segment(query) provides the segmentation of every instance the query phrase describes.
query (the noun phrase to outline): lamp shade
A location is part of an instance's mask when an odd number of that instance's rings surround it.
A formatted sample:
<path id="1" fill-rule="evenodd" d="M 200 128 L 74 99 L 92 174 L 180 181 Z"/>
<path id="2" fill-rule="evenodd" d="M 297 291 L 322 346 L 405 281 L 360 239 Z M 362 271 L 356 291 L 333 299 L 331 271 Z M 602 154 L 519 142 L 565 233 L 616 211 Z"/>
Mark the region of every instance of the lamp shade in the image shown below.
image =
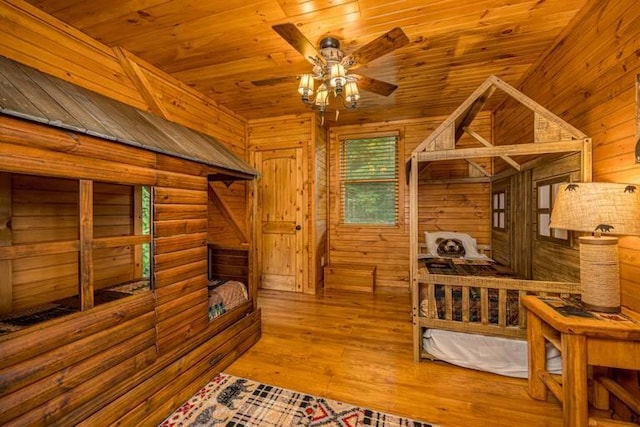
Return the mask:
<path id="1" fill-rule="evenodd" d="M 587 182 L 583 183 L 571 183 L 560 186 L 554 203 L 550 221 L 550 227 L 586 232 L 604 233 L 619 235 L 640 235 L 640 187 L 633 184 L 626 184 L 602 182 Z"/>
<path id="2" fill-rule="evenodd" d="M 307 97 L 313 94 L 314 84 L 313 76 L 309 74 L 304 74 L 300 76 L 300 81 L 298 91 L 299 94 Z"/>

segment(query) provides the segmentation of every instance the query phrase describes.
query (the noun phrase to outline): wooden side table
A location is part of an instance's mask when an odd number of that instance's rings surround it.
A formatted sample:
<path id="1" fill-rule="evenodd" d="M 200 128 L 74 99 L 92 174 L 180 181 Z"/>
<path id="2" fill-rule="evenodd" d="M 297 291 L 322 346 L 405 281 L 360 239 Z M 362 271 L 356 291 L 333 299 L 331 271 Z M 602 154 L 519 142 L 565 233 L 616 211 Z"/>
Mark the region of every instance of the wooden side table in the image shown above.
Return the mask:
<path id="1" fill-rule="evenodd" d="M 529 372 L 528 391 L 532 398 L 545 401 L 549 390 L 562 402 L 564 427 L 583 427 L 589 424 L 587 369 L 589 365 L 636 370 L 640 369 L 640 314 L 623 308 L 622 316 L 586 312 L 564 307 L 561 299 L 526 296 L 520 299 L 527 311 L 528 367 Z M 562 352 L 562 379 L 558 382 L 546 369 L 546 359 L 545 342 L 549 342 Z M 595 405 L 600 409 L 608 409 L 608 392 L 600 390 L 596 395 L 600 397 Z M 573 314 L 561 314 L 568 311 Z"/>

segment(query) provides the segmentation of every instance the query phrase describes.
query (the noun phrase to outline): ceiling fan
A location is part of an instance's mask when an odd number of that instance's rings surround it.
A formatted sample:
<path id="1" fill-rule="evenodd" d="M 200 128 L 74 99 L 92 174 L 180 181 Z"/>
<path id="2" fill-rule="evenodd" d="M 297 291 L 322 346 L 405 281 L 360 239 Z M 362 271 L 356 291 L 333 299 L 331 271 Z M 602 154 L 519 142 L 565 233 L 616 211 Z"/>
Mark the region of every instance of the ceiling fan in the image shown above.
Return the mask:
<path id="1" fill-rule="evenodd" d="M 359 97 L 358 87 L 365 90 L 384 96 L 389 96 L 397 89 L 397 85 L 349 72 L 397 49 L 409 43 L 408 37 L 398 26 L 373 40 L 350 54 L 346 55 L 340 48 L 340 41 L 336 38 L 330 36 L 322 38 L 317 49 L 300 31 L 293 23 L 277 24 L 272 27 L 279 35 L 313 65 L 312 74 L 304 74 L 295 78 L 300 80 L 298 91 L 304 103 L 312 104 L 323 113 L 329 104 L 330 93 L 337 99 L 341 99 L 346 108 L 356 108 Z M 280 78 L 260 80 L 251 82 L 257 86 L 264 86 L 289 80 L 290 76 Z M 314 81 L 320 82 L 316 95 L 315 100 L 311 101 L 310 97 L 314 92 Z"/>

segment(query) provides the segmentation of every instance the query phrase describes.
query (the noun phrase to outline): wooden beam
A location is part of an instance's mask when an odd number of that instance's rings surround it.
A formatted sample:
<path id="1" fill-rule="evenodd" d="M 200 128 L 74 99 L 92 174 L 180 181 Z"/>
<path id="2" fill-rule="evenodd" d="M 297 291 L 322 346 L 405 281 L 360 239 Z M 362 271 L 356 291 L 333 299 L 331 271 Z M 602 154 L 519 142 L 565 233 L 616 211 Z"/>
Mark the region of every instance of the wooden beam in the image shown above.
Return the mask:
<path id="1" fill-rule="evenodd" d="M 472 178 L 454 178 L 448 179 L 430 180 L 422 181 L 423 184 L 430 185 L 457 184 L 466 184 L 485 183 L 489 183 L 493 180 L 488 177 L 474 177 Z"/>
<path id="2" fill-rule="evenodd" d="M 138 91 L 145 101 L 152 113 L 166 119 L 170 119 L 170 115 L 163 106 L 161 101 L 158 100 L 154 94 L 153 88 L 132 54 L 126 50 L 116 45 L 113 49 L 118 60 L 123 69 Z"/>
<path id="3" fill-rule="evenodd" d="M 80 188 L 79 206 L 80 216 L 80 228 L 79 232 L 80 240 L 80 273 L 79 290 L 81 310 L 86 310 L 94 307 L 93 281 L 94 277 L 93 254 L 93 181 L 89 180 L 80 180 L 79 184 Z"/>
<path id="4" fill-rule="evenodd" d="M 139 245 L 151 242 L 151 235 L 132 235 L 130 236 L 106 237 L 93 239 L 92 244 L 93 249 L 99 249 L 119 247 L 131 245 Z"/>
<path id="5" fill-rule="evenodd" d="M 433 161 L 442 160 L 465 159 L 488 157 L 494 157 L 504 155 L 538 155 L 550 153 L 573 152 L 581 152 L 583 147 L 583 140 L 572 140 L 570 141 L 563 141 L 540 143 L 531 143 L 475 148 L 468 148 L 449 150 L 443 150 L 435 152 L 417 152 L 419 161 Z"/>
<path id="6" fill-rule="evenodd" d="M 495 91 L 496 87 L 492 85 L 487 88 L 485 92 L 477 98 L 469 107 L 464 114 L 459 122 L 456 121 L 454 141 L 457 143 L 464 133 L 466 129 L 473 121 L 477 115 L 482 109 L 486 103 L 488 99 L 492 96 Z"/>
<path id="7" fill-rule="evenodd" d="M 53 242 L 29 244 L 0 247 L 0 261 L 8 260 L 25 257 L 32 257 L 46 255 L 50 255 L 78 251 L 79 249 L 79 241 L 75 240 L 76 241 L 67 241 Z"/>
<path id="8" fill-rule="evenodd" d="M 142 215 L 143 211 L 142 206 L 142 186 L 136 186 L 132 188 L 133 206 L 133 233 L 134 237 L 138 237 L 142 235 L 142 225 L 143 227 Z M 142 254 L 143 256 L 142 246 L 138 244 L 134 244 L 132 253 L 133 269 L 133 277 L 138 278 L 142 278 L 143 263 Z M 95 250 L 95 239 L 93 243 Z"/>
<path id="9" fill-rule="evenodd" d="M 490 177 L 492 175 L 485 168 L 476 162 L 472 160 L 468 159 L 466 159 L 470 166 L 478 171 L 483 175 L 486 177 Z M 470 176 L 471 174 L 471 169 L 470 171 Z"/>
<path id="10" fill-rule="evenodd" d="M 236 234 L 241 240 L 244 243 L 249 242 L 249 238 L 240 221 L 238 220 L 222 197 L 218 190 L 213 186 L 213 182 L 209 182 L 209 195 L 212 201 L 219 209 L 224 217 L 229 223 Z"/>
<path id="11" fill-rule="evenodd" d="M 464 131 L 471 136 L 479 142 L 486 147 L 490 147 L 495 146 L 479 134 L 471 129 L 467 127 Z M 511 166 L 518 171 L 520 171 L 520 165 L 514 160 L 508 156 L 502 156 L 501 154 L 500 158 Z"/>
<path id="12" fill-rule="evenodd" d="M 12 234 L 11 227 L 12 211 L 11 174 L 7 173 L 0 173 L 0 247 L 11 247 L 12 243 Z M 9 258 L 5 260 L 0 260 L 0 315 L 12 312 L 13 301 L 12 262 Z"/>
<path id="13" fill-rule="evenodd" d="M 428 147 L 430 142 L 435 139 L 446 129 L 454 124 L 457 118 L 470 108 L 471 105 L 480 97 L 487 92 L 487 91 L 494 83 L 495 76 L 491 76 L 480 85 L 452 114 L 447 117 L 444 122 L 439 125 L 429 136 L 418 145 L 414 151 L 415 152 L 423 151 Z"/>

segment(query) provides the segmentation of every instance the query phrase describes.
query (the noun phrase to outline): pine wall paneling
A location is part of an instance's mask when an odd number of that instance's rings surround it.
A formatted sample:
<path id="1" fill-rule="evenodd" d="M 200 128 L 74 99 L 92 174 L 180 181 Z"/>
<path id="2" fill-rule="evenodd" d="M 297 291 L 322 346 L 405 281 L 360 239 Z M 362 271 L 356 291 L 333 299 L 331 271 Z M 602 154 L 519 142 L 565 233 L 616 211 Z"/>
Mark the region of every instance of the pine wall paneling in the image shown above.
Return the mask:
<path id="1" fill-rule="evenodd" d="M 415 120 L 332 127 L 329 133 L 329 240 L 329 263 L 352 263 L 376 266 L 376 286 L 409 287 L 409 201 L 405 173 L 404 162 L 412 152 L 446 117 L 434 117 Z M 340 224 L 339 149 L 340 142 L 342 138 L 385 132 L 399 132 L 402 150 L 400 154 L 400 200 L 399 225 L 395 227 L 344 226 Z M 441 230 L 467 232 L 477 239 L 479 244 L 490 244 L 489 205 L 489 184 L 453 184 L 439 183 L 446 179 L 467 176 L 470 165 L 465 161 L 453 162 L 435 162 L 420 174 L 419 203 L 419 242 L 424 242 L 423 232 Z M 469 126 L 487 140 L 492 141 L 491 118 L 490 113 L 480 113 Z M 463 135 L 458 146 L 479 146 L 471 136 Z M 491 160 L 481 160 L 477 162 L 491 171 Z"/>
<path id="2" fill-rule="evenodd" d="M 588 135 L 593 139 L 593 180 L 640 184 L 640 165 L 635 163 L 636 119 L 635 80 L 640 71 L 640 58 L 637 54 L 640 37 L 640 11 L 635 1 L 601 1 L 591 0 L 563 33 L 558 44 L 545 55 L 518 86 L 520 90 Z M 640 310 L 640 237 L 622 237 L 619 244 L 619 253 L 621 274 L 622 304 Z M 508 114 L 509 104 L 505 104 L 496 113 L 496 141 L 519 136 L 512 131 L 518 124 L 511 122 L 513 127 L 504 127 L 499 125 Z"/>
<path id="3" fill-rule="evenodd" d="M 316 120 L 315 138 L 314 173 L 314 183 L 312 196 L 314 201 L 314 207 L 313 211 L 315 220 L 313 222 L 315 234 L 312 240 L 315 255 L 312 257 L 315 267 L 315 271 L 314 280 L 316 289 L 321 289 L 323 282 L 323 268 L 327 261 L 327 222 L 328 208 L 327 161 L 327 130 Z"/>

